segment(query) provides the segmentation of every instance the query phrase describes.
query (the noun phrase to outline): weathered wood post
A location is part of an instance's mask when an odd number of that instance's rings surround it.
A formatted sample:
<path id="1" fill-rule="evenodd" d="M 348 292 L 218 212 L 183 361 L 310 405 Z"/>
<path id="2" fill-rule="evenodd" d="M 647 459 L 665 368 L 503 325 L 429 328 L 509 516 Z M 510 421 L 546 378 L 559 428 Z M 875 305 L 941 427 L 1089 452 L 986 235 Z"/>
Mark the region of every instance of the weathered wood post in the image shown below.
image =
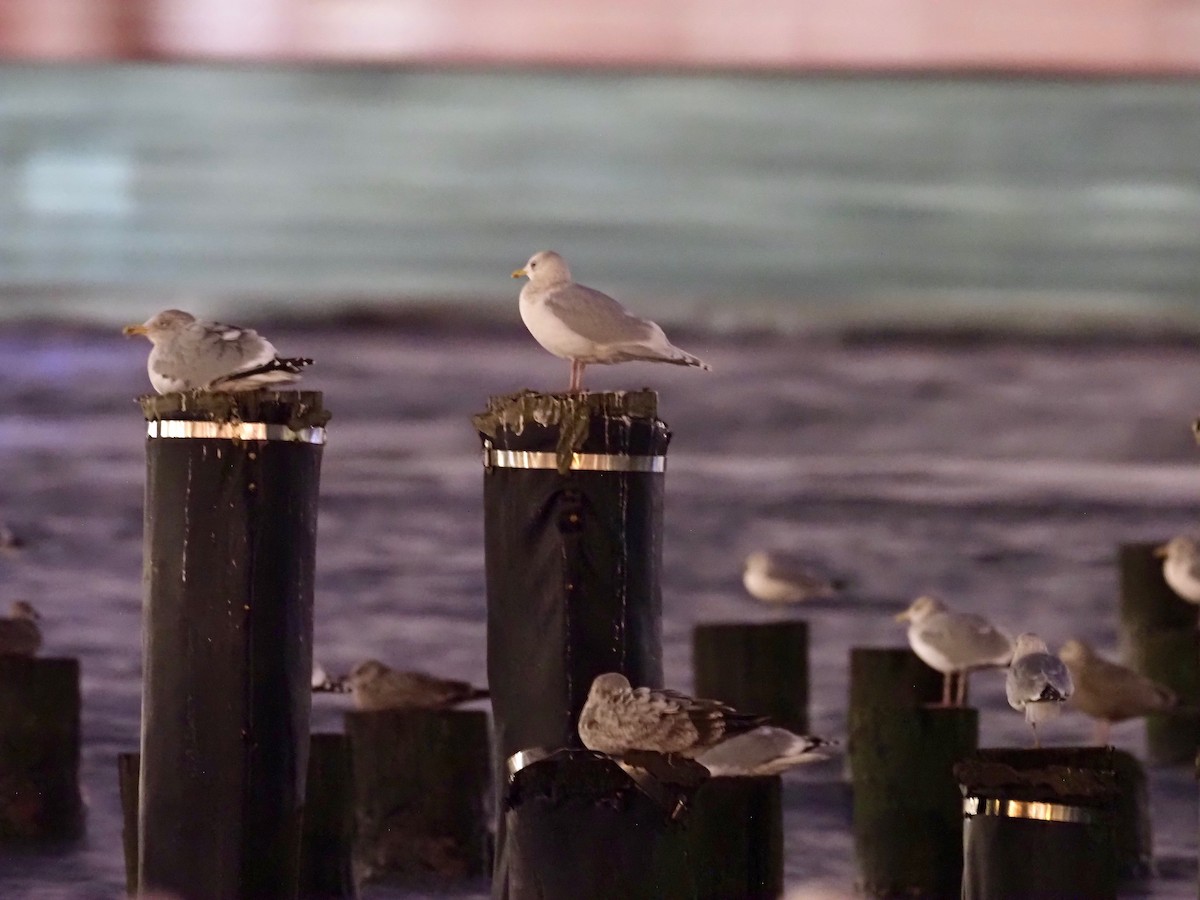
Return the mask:
<path id="1" fill-rule="evenodd" d="M 530 392 L 490 399 L 487 410 L 473 419 L 483 441 L 486 566 L 488 609 L 488 668 L 501 792 L 493 892 L 496 898 L 582 898 L 595 882 L 613 886 L 612 896 L 630 896 L 647 877 L 645 847 L 658 844 L 669 821 L 661 809 L 644 821 L 634 812 L 610 816 L 606 804 L 625 801 L 605 794 L 615 782 L 588 780 L 588 757 L 564 759 L 560 766 L 580 768 L 578 778 L 562 777 L 557 765 L 552 781 L 562 792 L 526 803 L 504 790 L 509 774 L 533 754 L 580 745 L 575 727 L 594 676 L 620 670 L 636 685 L 662 686 L 660 570 L 664 473 L 669 432 L 657 415 L 657 395 L 645 392 L 542 395 Z M 559 870 L 555 885 L 543 894 L 521 873 Z M 640 862 L 623 870 L 599 848 Z M 560 857 L 542 856 L 551 846 L 561 849 Z M 508 842 L 514 828 L 522 840 Z"/>
<path id="2" fill-rule="evenodd" d="M 487 875 L 490 862 L 490 838 L 487 817 L 487 794 L 491 786 L 488 717 L 482 710 L 442 710 L 351 711 L 346 714 L 345 725 L 353 767 L 354 803 L 356 821 L 355 870 L 360 880 L 443 887 L 455 881 Z"/>
<path id="3" fill-rule="evenodd" d="M 861 891 L 875 897 L 910 896 L 957 898 L 962 868 L 961 797 L 952 771 L 955 763 L 976 749 L 978 738 L 978 713 L 974 708 L 934 707 L 926 704 L 940 699 L 942 676 L 927 667 L 908 649 L 852 648 L 848 736 L 853 782 L 853 812 L 855 845 Z"/>
<path id="4" fill-rule="evenodd" d="M 1051 748 L 1023 750 L 985 749 L 956 765 L 955 775 L 962 787 L 964 865 L 961 896 L 964 900 L 995 900 L 1017 897 L 1039 898 L 1084 897 L 1094 900 L 1116 897 L 1120 866 L 1115 815 L 1120 787 L 1111 748 Z"/>
<path id="5" fill-rule="evenodd" d="M 119 795 L 122 811 L 122 844 L 126 878 L 126 891 L 131 896 L 138 894 L 138 810 L 140 801 L 139 781 L 140 777 L 140 752 L 121 752 L 117 757 Z"/>
<path id="6" fill-rule="evenodd" d="M 808 731 L 808 625 L 803 620 L 767 623 L 708 623 L 696 625 L 693 630 L 693 656 L 694 692 L 697 696 L 717 698 L 741 710 L 769 716 L 773 724 L 800 733 Z"/>
<path id="7" fill-rule="evenodd" d="M 355 900 L 358 894 L 353 862 L 355 827 L 354 792 L 349 741 L 346 735 L 334 733 L 318 733 L 311 736 L 300 854 L 299 897 L 303 900 Z"/>
<path id="8" fill-rule="evenodd" d="M 1153 554 L 1160 543 L 1125 543 L 1119 549 L 1120 591 L 1120 642 L 1124 662 L 1137 671 L 1175 691 L 1186 711 L 1150 715 L 1146 717 L 1147 756 L 1152 764 L 1184 764 L 1192 762 L 1200 745 L 1200 634 L 1197 628 L 1197 607 L 1179 598 L 1166 583 L 1162 574 L 1162 560 Z"/>
<path id="9" fill-rule="evenodd" d="M 79 784 L 80 746 L 80 669 L 78 660 L 0 655 L 0 841 L 51 840 L 78 837 L 84 830 L 84 813 Z"/>
<path id="10" fill-rule="evenodd" d="M 233 394 L 175 394 L 145 397 L 140 401 L 148 423 L 145 546 L 144 668 L 139 821 L 139 890 L 168 890 L 188 900 L 295 898 L 309 738 L 312 611 L 319 471 L 327 418 L 319 393 L 259 391 Z"/>

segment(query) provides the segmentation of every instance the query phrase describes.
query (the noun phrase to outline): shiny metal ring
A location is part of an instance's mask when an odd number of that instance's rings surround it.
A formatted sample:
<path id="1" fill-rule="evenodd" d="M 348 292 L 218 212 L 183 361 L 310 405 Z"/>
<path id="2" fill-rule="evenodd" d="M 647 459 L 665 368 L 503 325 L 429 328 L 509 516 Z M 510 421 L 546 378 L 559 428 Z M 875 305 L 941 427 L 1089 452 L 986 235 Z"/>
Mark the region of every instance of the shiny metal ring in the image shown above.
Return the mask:
<path id="1" fill-rule="evenodd" d="M 513 753 L 505 762 L 510 782 L 520 770 L 550 755 L 550 751 L 540 747 L 533 747 Z"/>
<path id="2" fill-rule="evenodd" d="M 618 472 L 638 472 L 661 473 L 665 471 L 666 456 L 646 456 L 586 453 L 571 453 L 569 469 L 575 471 Z M 555 470 L 559 468 L 557 454 L 550 452 L 518 451 L 485 448 L 483 461 L 485 468 L 506 468 Z"/>
<path id="3" fill-rule="evenodd" d="M 147 422 L 147 437 L 155 438 L 223 439 L 245 441 L 287 441 L 323 445 L 326 440 L 326 428 L 316 426 L 293 429 L 284 425 L 247 422 L 237 423 L 223 423 L 203 421 L 155 420 Z"/>
<path id="4" fill-rule="evenodd" d="M 1101 816 L 1096 810 L 1080 807 L 1048 802 L 1008 800 L 967 796 L 963 802 L 964 815 L 969 818 L 978 815 L 1027 819 L 1050 822 L 1093 824 L 1101 821 Z"/>

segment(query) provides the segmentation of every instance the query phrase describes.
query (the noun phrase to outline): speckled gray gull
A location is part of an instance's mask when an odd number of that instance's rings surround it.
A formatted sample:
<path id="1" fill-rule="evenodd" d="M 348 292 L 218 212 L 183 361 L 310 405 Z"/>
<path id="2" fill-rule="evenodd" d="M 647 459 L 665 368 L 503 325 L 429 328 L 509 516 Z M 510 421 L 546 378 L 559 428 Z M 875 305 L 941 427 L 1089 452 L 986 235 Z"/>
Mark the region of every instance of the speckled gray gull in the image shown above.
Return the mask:
<path id="1" fill-rule="evenodd" d="M 631 313 L 612 297 L 573 281 L 565 259 L 554 251 L 547 250 L 533 254 L 524 267 L 513 272 L 513 278 L 526 277 L 530 279 L 520 292 L 519 307 L 522 320 L 537 342 L 550 353 L 571 362 L 570 392 L 581 392 L 583 373 L 587 364 L 611 364 L 629 361 L 661 362 L 710 369 L 706 363 L 672 344 L 658 324 Z"/>
<path id="2" fill-rule="evenodd" d="M 34 656 L 42 646 L 42 634 L 39 626 L 40 616 L 28 602 L 16 601 L 12 604 L 9 618 L 0 618 L 0 654 L 27 656 Z"/>
<path id="3" fill-rule="evenodd" d="M 1179 597 L 1188 602 L 1200 605 L 1200 544 L 1194 537 L 1187 535 L 1179 535 L 1174 537 L 1166 544 L 1155 549 L 1156 555 L 1163 559 L 1163 578 Z"/>
<path id="4" fill-rule="evenodd" d="M 1154 713 L 1167 712 L 1178 705 L 1178 696 L 1168 688 L 1129 668 L 1106 659 L 1096 653 L 1092 647 L 1082 640 L 1072 639 L 1063 644 L 1058 654 L 1070 672 L 1075 689 L 1068 704 L 1096 720 L 1096 742 L 1107 746 L 1111 724 Z"/>
<path id="5" fill-rule="evenodd" d="M 844 583 L 799 560 L 793 560 L 779 554 L 761 550 L 750 553 L 745 560 L 743 570 L 743 584 L 747 592 L 754 598 L 773 605 L 784 605 L 834 597 L 843 589 Z"/>
<path id="6" fill-rule="evenodd" d="M 1012 641 L 1006 633 L 978 615 L 951 611 L 939 600 L 930 596 L 920 596 L 895 619 L 909 622 L 907 635 L 910 646 L 921 660 L 943 675 L 942 705 L 951 705 L 952 680 L 956 675 L 959 679 L 953 705 L 962 705 L 966 702 L 968 673 L 976 669 L 1007 666 L 1012 656 Z"/>
<path id="7" fill-rule="evenodd" d="M 1071 698 L 1074 688 L 1070 671 L 1062 660 L 1049 652 L 1046 643 L 1034 633 L 1026 632 L 1017 637 L 1006 679 L 1006 695 L 1011 708 L 1023 712 L 1033 731 L 1035 747 L 1040 746 L 1037 725 L 1058 715 L 1066 701 Z"/>
<path id="8" fill-rule="evenodd" d="M 707 768 L 714 777 L 747 777 L 775 775 L 800 765 L 828 759 L 830 750 L 837 742 L 810 735 L 800 735 L 783 728 L 764 725 L 722 741 L 696 757 L 696 761 Z"/>
<path id="9" fill-rule="evenodd" d="M 153 344 L 146 365 L 152 386 L 160 394 L 193 390 L 228 392 L 251 390 L 266 386 L 282 386 L 299 380 L 301 369 L 313 362 L 310 358 L 281 358 L 272 344 L 251 329 L 198 319 L 184 311 L 171 309 L 160 312 L 143 323 L 126 326 L 123 334 L 145 336 Z"/>
<path id="10" fill-rule="evenodd" d="M 693 759 L 722 741 L 764 724 L 766 717 L 742 714 L 720 701 L 693 698 L 675 691 L 643 687 L 633 688 L 624 674 L 612 672 L 596 676 L 579 718 L 578 734 L 587 748 L 619 758 L 633 751 L 647 751 Z"/>
<path id="11" fill-rule="evenodd" d="M 391 709 L 411 710 L 420 709 L 429 710 L 444 709 L 475 700 L 488 697 L 488 690 L 474 687 L 468 682 L 439 678 L 422 672 L 394 670 L 378 660 L 370 659 L 356 665 L 343 682 L 352 695 L 355 708 L 368 711 Z"/>

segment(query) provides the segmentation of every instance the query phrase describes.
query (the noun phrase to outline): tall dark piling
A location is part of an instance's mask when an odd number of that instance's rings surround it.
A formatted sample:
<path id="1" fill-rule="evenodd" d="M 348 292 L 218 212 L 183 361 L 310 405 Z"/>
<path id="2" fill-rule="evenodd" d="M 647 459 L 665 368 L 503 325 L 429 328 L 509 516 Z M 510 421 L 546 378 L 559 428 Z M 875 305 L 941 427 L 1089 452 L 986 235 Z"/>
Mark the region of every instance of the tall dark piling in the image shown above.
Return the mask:
<path id="1" fill-rule="evenodd" d="M 353 863 L 355 828 L 355 810 L 350 747 L 347 735 L 333 733 L 312 734 L 309 754 L 300 856 L 299 897 L 303 900 L 354 900 L 358 895 Z"/>
<path id="2" fill-rule="evenodd" d="M 139 780 L 140 776 L 140 753 L 132 752 L 118 753 L 117 760 L 119 796 L 122 810 L 122 844 L 126 878 L 126 891 L 131 896 L 138 894 L 138 811 L 140 800 Z"/>
<path id="3" fill-rule="evenodd" d="M 1197 607 L 1177 596 L 1162 577 L 1162 560 L 1153 553 L 1160 543 L 1126 543 L 1119 547 L 1121 648 L 1125 664 L 1175 691 L 1186 711 L 1150 715 L 1146 717 L 1147 754 L 1151 763 L 1169 765 L 1191 763 L 1200 747 L 1200 635 L 1197 628 Z"/>
<path id="4" fill-rule="evenodd" d="M 0 841 L 54 840 L 78 837 L 84 829 L 84 813 L 79 784 L 80 746 L 80 668 L 77 660 L 0 655 Z"/>
<path id="5" fill-rule="evenodd" d="M 483 441 L 486 568 L 488 611 L 488 666 L 496 755 L 501 765 L 521 752 L 581 746 L 575 729 L 593 677 L 608 671 L 623 671 L 635 685 L 662 686 L 660 574 L 664 475 L 669 432 L 657 415 L 657 395 L 645 392 L 545 395 L 529 392 L 491 399 L 486 411 L 473 419 Z M 642 860 L 644 845 L 655 841 L 633 818 L 607 815 L 549 816 L 522 821 L 536 805 L 518 805 L 500 817 L 494 878 L 495 896 L 516 899 L 534 896 L 510 878 L 510 872 L 569 867 L 582 877 L 624 878 L 618 896 L 648 874 L 633 868 L 618 876 L 619 867 L 589 846 L 589 840 Z M 565 834 L 533 836 L 531 829 L 581 829 L 578 841 Z M 542 859 L 539 853 L 552 842 L 560 842 L 568 856 Z M 508 847 L 506 832 L 515 820 L 525 839 Z M 497 784 L 507 783 L 506 769 Z"/>
<path id="6" fill-rule="evenodd" d="M 174 394 L 141 399 L 148 425 L 145 548 L 144 664 L 139 859 L 139 889 L 169 890 L 188 900 L 295 897 L 309 737 L 313 583 L 319 472 L 326 414 L 319 393 L 262 391 L 233 394 Z"/>
<path id="7" fill-rule="evenodd" d="M 703 783 L 696 792 L 684 822 L 689 856 L 700 869 L 695 886 L 694 900 L 725 900 L 738 897 L 767 899 L 782 896 L 784 886 L 782 785 L 780 775 L 756 777 L 727 777 L 713 778 Z"/>
<path id="8" fill-rule="evenodd" d="M 770 623 L 710 623 L 695 626 L 693 632 L 693 657 L 694 691 L 697 696 L 719 699 L 740 710 L 770 716 L 773 724 L 801 733 L 808 731 L 808 624 L 802 620 Z"/>
<path id="9" fill-rule="evenodd" d="M 353 764 L 354 804 L 356 819 L 355 868 L 360 880 L 437 887 L 487 874 L 491 860 L 487 810 L 491 763 L 487 712 L 471 710 L 349 711 L 345 720 Z"/>
<path id="10" fill-rule="evenodd" d="M 1083 897 L 1095 900 L 1115 898 L 1122 864 L 1116 821 L 1120 783 L 1112 748 L 1049 748 L 1033 750 L 984 750 L 961 762 L 954 772 L 962 787 L 964 866 L 961 897 L 965 900 Z"/>
<path id="11" fill-rule="evenodd" d="M 925 705 L 940 698 L 942 678 L 906 649 L 852 648 L 851 653 L 850 702 L 848 717 L 848 746 L 853 780 L 853 820 L 860 889 L 867 895 L 879 897 L 910 896 L 949 898 L 958 897 L 962 867 L 962 801 L 952 769 L 955 763 L 978 747 L 978 712 L 972 708 L 942 708 Z"/>

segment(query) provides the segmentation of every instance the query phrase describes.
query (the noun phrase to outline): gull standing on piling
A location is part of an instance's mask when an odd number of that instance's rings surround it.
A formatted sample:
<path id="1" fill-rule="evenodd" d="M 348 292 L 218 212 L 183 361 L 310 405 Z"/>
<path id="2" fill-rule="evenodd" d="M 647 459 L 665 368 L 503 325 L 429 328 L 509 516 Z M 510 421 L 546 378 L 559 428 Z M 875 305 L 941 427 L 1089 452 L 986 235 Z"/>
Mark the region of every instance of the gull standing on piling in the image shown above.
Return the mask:
<path id="1" fill-rule="evenodd" d="M 326 686 L 315 686 L 316 690 L 338 690 L 351 692 L 356 709 L 367 711 L 398 709 L 403 710 L 440 710 L 490 696 L 486 689 L 477 688 L 466 682 L 439 678 L 422 672 L 394 670 L 378 660 L 371 659 L 359 663 L 341 683 L 334 682 Z"/>
<path id="2" fill-rule="evenodd" d="M 586 364 L 611 364 L 628 361 L 660 362 L 711 369 L 706 363 L 670 343 L 659 325 L 631 314 L 616 300 L 596 290 L 573 282 L 565 259 L 558 253 L 548 250 L 535 253 L 523 268 L 512 272 L 512 278 L 528 277 L 529 281 L 520 292 L 519 307 L 522 320 L 537 342 L 552 354 L 571 361 L 571 377 L 568 392 L 582 392 L 582 378 Z"/>
<path id="3" fill-rule="evenodd" d="M 145 336 L 153 345 L 146 365 L 152 387 L 161 394 L 193 390 L 229 392 L 251 390 L 270 385 L 286 385 L 299 380 L 301 369 L 311 364 L 311 358 L 281 358 L 272 344 L 250 329 L 197 319 L 187 312 L 172 309 L 160 312 L 143 323 L 126 326 L 123 334 Z"/>
<path id="4" fill-rule="evenodd" d="M 1069 704 L 1096 720 L 1096 737 L 1099 744 L 1108 745 L 1110 724 L 1132 718 L 1168 711 L 1178 705 L 1178 697 L 1168 688 L 1131 669 L 1108 660 L 1096 654 L 1092 647 L 1082 640 L 1071 639 L 1060 648 L 1058 655 L 1068 668 L 1075 688 Z"/>
<path id="5" fill-rule="evenodd" d="M 1163 559 L 1163 576 L 1165 581 L 1180 598 L 1190 603 L 1200 605 L 1200 545 L 1195 538 L 1187 535 L 1178 535 L 1165 544 L 1155 549 L 1155 555 Z"/>
<path id="6" fill-rule="evenodd" d="M 15 601 L 11 607 L 10 618 L 0 618 L 0 654 L 27 656 L 35 656 L 42 644 L 42 636 L 38 623 L 41 617 L 31 605 L 24 601 Z"/>
<path id="7" fill-rule="evenodd" d="M 1040 746 L 1036 725 L 1058 715 L 1063 705 L 1073 695 L 1074 687 L 1070 671 L 1062 660 L 1049 653 L 1046 643 L 1034 633 L 1026 632 L 1017 637 L 1006 679 L 1006 691 L 1008 702 L 1013 709 L 1022 712 L 1033 731 L 1035 748 Z"/>
<path id="8" fill-rule="evenodd" d="M 743 585 L 751 596 L 766 603 L 776 605 L 800 603 L 810 600 L 832 598 L 845 586 L 842 581 L 828 577 L 798 562 L 789 561 L 775 554 L 760 550 L 750 553 L 746 558 L 743 570 Z"/>
<path id="9" fill-rule="evenodd" d="M 909 621 L 907 635 L 911 648 L 922 661 L 943 675 L 942 706 L 962 706 L 966 703 L 968 673 L 975 669 L 1007 666 L 1012 656 L 1012 642 L 1007 634 L 978 615 L 951 611 L 940 601 L 930 596 L 920 596 L 905 611 L 895 616 L 896 621 Z M 956 675 L 960 681 L 952 703 L 952 680 Z"/>
<path id="10" fill-rule="evenodd" d="M 767 717 L 742 714 L 725 704 L 714 700 L 698 699 L 673 691 L 641 687 L 634 689 L 623 674 L 611 672 L 595 677 L 579 718 L 578 733 L 586 748 L 619 758 L 633 751 L 645 751 L 693 759 L 725 740 L 764 724 Z"/>

